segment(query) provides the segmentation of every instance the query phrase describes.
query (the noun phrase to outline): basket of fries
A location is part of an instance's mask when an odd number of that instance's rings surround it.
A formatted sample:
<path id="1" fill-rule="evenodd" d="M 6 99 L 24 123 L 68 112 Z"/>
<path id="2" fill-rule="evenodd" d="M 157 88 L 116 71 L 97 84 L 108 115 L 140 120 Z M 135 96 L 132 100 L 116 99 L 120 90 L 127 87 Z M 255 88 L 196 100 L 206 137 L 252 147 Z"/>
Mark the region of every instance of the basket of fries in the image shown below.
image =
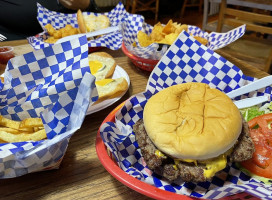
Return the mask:
<path id="1" fill-rule="evenodd" d="M 88 60 L 88 46 L 87 39 L 85 36 L 63 43 L 51 46 L 10 59 L 4 74 L 4 82 L 0 82 L 0 99 L 1 103 L 0 110 L 0 149 L 1 153 L 0 158 L 0 178 L 11 178 L 21 176 L 28 173 L 58 168 L 66 151 L 71 136 L 80 128 L 86 114 L 88 107 L 98 99 L 98 95 L 95 85 L 95 78 L 90 72 Z"/>
<path id="2" fill-rule="evenodd" d="M 33 36 L 27 38 L 30 45 L 35 49 L 39 49 L 47 47 L 52 45 L 59 39 L 63 37 L 76 34 L 83 33 L 80 29 L 77 16 L 79 12 L 70 14 L 61 13 L 49 10 L 41 5 L 42 4 L 37 3 L 37 18 L 41 26 L 44 31 Z M 90 32 L 103 29 L 112 26 L 119 26 L 122 22 L 126 20 L 126 16 L 130 14 L 126 12 L 123 4 L 121 2 L 109 12 L 103 13 L 84 12 L 82 13 L 80 12 L 83 17 L 86 27 L 86 31 Z M 110 33 L 98 36 L 88 39 L 89 53 L 96 51 L 104 47 L 114 50 L 120 49 L 122 44 L 122 35 L 121 31 L 115 31 Z"/>

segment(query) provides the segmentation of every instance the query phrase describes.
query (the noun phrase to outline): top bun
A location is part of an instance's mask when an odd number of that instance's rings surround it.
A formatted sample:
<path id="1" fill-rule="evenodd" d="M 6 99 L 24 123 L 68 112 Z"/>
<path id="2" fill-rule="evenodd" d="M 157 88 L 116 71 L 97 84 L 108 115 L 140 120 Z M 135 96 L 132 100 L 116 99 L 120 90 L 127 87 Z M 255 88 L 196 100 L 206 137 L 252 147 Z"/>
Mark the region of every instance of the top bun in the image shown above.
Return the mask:
<path id="1" fill-rule="evenodd" d="M 144 125 L 148 135 L 157 148 L 163 152 L 174 158 L 185 159 L 204 160 L 216 157 L 230 149 L 236 142 L 241 132 L 242 126 L 242 118 L 239 110 L 228 96 L 219 90 L 210 88 L 207 84 L 201 83 L 185 83 L 166 88 L 153 96 L 149 99 L 145 106 L 143 115 Z"/>

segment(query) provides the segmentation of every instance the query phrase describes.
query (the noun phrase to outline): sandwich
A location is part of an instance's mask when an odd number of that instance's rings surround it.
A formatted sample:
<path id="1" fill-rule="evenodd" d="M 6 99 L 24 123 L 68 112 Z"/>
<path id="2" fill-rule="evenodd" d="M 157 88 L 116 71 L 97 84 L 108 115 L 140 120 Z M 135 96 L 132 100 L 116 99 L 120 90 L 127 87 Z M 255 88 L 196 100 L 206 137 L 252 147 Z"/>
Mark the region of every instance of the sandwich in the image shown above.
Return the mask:
<path id="1" fill-rule="evenodd" d="M 102 29 L 104 29 L 110 26 L 110 22 L 109 18 L 105 15 L 100 15 L 96 16 L 93 14 L 87 15 L 83 15 L 80 9 L 79 11 L 78 9 L 77 14 L 77 20 L 79 28 L 80 33 L 85 33 L 95 31 Z"/>
<path id="2" fill-rule="evenodd" d="M 91 73 L 96 77 L 96 81 L 95 82 L 98 93 L 98 101 L 95 102 L 98 103 L 104 100 L 114 98 L 122 95 L 128 88 L 128 84 L 127 80 L 123 77 L 116 78 L 112 78 L 114 72 L 116 68 L 116 62 L 114 58 L 112 56 L 105 52 L 96 52 L 88 55 L 89 64 Z"/>
<path id="3" fill-rule="evenodd" d="M 228 162 L 241 162 L 250 159 L 255 150 L 253 142 L 249 135 L 248 125 L 244 120 L 239 110 L 228 96 L 224 93 L 216 89 L 210 88 L 206 83 L 185 83 L 168 87 L 158 92 L 149 99 L 144 107 L 143 118 L 135 123 L 133 127 L 133 131 L 145 162 L 149 169 L 171 181 L 181 178 L 185 182 L 198 182 L 209 181 L 214 177 L 216 173 L 224 169 Z"/>
<path id="4" fill-rule="evenodd" d="M 116 62 L 114 58 L 112 56 L 105 52 L 96 52 L 88 55 L 89 64 L 91 72 L 96 78 L 96 80 L 100 80 L 111 77 L 113 74 L 115 70 L 116 66 Z"/>
<path id="5" fill-rule="evenodd" d="M 122 95 L 128 88 L 128 84 L 125 78 L 121 77 L 120 78 L 112 79 L 105 79 L 99 80 L 95 82 L 99 97 L 97 102 L 100 102 L 104 100 L 114 98 Z"/>

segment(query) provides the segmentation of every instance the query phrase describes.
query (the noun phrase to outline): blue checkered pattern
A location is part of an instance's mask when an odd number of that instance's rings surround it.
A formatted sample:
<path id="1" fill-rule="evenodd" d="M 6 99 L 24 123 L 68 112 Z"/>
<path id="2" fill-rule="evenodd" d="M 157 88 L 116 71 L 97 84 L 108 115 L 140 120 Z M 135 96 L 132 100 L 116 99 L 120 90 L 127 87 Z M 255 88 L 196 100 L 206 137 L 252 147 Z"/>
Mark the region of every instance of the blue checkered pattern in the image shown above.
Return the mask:
<path id="1" fill-rule="evenodd" d="M 66 42 L 28 53 L 14 58 L 9 61 L 5 75 L 4 73 L 5 83 L 0 92 L 0 99 L 1 105 L 0 114 L 8 118 L 15 120 L 20 120 L 30 117 L 40 117 L 42 118 L 48 139 L 36 142 L 23 142 L 3 144 L 0 145 L 0 178 L 7 178 L 19 176 L 28 173 L 54 168 L 58 166 L 66 150 L 70 138 L 74 132 L 80 128 L 89 105 L 98 99 L 97 91 L 95 87 L 95 78 L 90 72 L 88 61 L 88 48 L 86 36 Z"/>
<path id="2" fill-rule="evenodd" d="M 231 63 L 205 46 L 194 40 L 187 32 L 183 32 L 165 54 L 150 75 L 145 92 L 137 94 L 126 101 L 125 105 L 116 114 L 115 119 L 116 123 L 106 123 L 102 125 L 100 134 L 105 144 L 114 155 L 120 167 L 129 174 L 136 177 L 142 181 L 164 190 L 199 198 L 212 199 L 217 199 L 245 191 L 263 199 L 271 199 L 271 184 L 265 185 L 259 181 L 252 178 L 243 173 L 233 164 L 229 164 L 225 169 L 220 172 L 209 182 L 198 183 L 186 182 L 179 180 L 171 183 L 148 169 L 139 150 L 132 127 L 138 120 L 143 118 L 143 109 L 148 99 L 155 93 L 172 85 L 188 82 L 203 82 L 226 93 L 249 83 L 257 79 L 244 75 L 239 68 L 235 66 Z M 271 87 L 266 88 L 242 96 L 238 98 L 244 98 L 248 96 L 267 95 L 272 95 Z"/>
<path id="3" fill-rule="evenodd" d="M 31 44 L 34 49 L 39 49 L 47 47 L 53 45 L 43 41 L 48 38 L 48 34 L 44 27 L 46 24 L 50 24 L 57 30 L 61 28 L 65 27 L 66 24 L 71 24 L 73 27 L 78 28 L 76 13 L 72 14 L 67 14 L 51 11 L 41 5 L 38 2 L 37 4 L 38 9 L 37 18 L 40 24 L 44 31 L 44 32 L 38 34 L 34 36 L 27 38 L 29 43 Z M 116 32 L 109 34 L 104 35 L 96 39 L 88 41 L 88 47 L 106 47 L 110 49 L 115 50 L 121 48 L 123 38 L 122 37 L 122 31 L 116 31 Z M 85 12 L 82 14 L 89 14 L 87 15 L 93 14 L 97 16 L 103 14 L 109 17 L 111 26 L 117 26 L 123 23 L 128 20 L 127 16 L 131 15 L 125 9 L 121 1 L 114 9 L 109 12 L 103 13 L 99 13 Z"/>
<path id="4" fill-rule="evenodd" d="M 209 40 L 208 46 L 210 49 L 215 50 L 222 48 L 233 42 L 243 36 L 246 30 L 246 25 L 242 25 L 242 26 L 236 28 L 225 33 L 219 33 L 213 32 L 208 35 L 208 42 Z"/>
<path id="5" fill-rule="evenodd" d="M 140 29 L 147 34 L 151 33 L 153 27 L 144 23 L 138 23 L 133 26 L 133 28 L 129 28 L 129 24 L 127 24 L 123 40 L 125 45 L 129 52 L 139 57 L 147 59 L 159 60 L 164 54 L 168 50 L 168 45 L 163 45 L 162 50 L 160 45 L 154 43 L 146 47 L 141 47 L 137 38 L 137 34 Z M 204 38 L 208 40 L 207 47 L 212 50 L 216 50 L 222 48 L 227 45 L 242 37 L 245 32 L 246 25 L 243 25 L 230 31 L 226 33 L 219 33 L 213 32 L 209 34 L 209 33 L 202 31 L 199 27 L 188 25 L 188 33 L 194 36 L 199 36 Z M 137 47 L 133 47 L 132 43 L 136 41 Z M 142 16 L 135 16 L 139 19 L 134 20 L 140 21 Z"/>

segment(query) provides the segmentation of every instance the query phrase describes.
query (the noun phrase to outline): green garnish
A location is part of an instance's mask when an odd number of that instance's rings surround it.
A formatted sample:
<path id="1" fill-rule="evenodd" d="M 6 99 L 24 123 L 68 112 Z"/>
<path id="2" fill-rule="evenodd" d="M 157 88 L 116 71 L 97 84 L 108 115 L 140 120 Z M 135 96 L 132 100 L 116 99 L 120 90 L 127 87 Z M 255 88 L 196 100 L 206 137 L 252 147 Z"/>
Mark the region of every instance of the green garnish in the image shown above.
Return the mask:
<path id="1" fill-rule="evenodd" d="M 252 107 L 251 107 L 243 109 L 240 110 L 244 118 L 247 122 L 256 117 L 260 115 L 262 115 L 266 112 L 262 111 L 260 111 L 259 108 L 260 107 L 254 106 Z"/>

